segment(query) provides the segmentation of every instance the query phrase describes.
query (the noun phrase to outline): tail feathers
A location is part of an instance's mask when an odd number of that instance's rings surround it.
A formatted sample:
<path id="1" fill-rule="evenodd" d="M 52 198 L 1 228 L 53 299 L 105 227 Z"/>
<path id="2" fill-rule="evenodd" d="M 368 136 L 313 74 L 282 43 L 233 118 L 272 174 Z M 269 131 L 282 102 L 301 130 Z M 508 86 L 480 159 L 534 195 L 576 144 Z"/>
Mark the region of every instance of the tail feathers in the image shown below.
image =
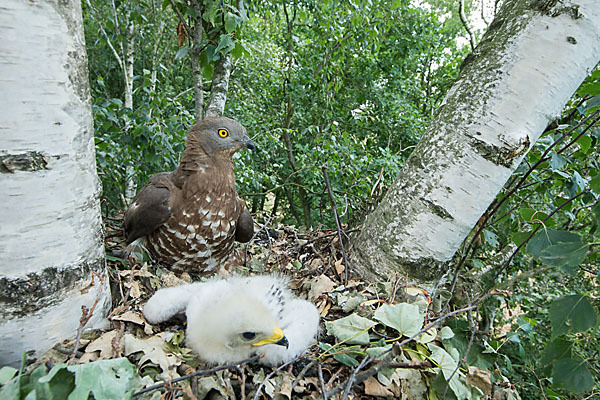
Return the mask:
<path id="1" fill-rule="evenodd" d="M 144 307 L 143 313 L 147 321 L 152 324 L 155 324 L 166 321 L 178 312 L 183 311 L 187 308 L 188 304 L 194 293 L 192 287 L 195 285 L 185 285 L 169 288 L 162 289 L 156 292 L 149 300 Z"/>

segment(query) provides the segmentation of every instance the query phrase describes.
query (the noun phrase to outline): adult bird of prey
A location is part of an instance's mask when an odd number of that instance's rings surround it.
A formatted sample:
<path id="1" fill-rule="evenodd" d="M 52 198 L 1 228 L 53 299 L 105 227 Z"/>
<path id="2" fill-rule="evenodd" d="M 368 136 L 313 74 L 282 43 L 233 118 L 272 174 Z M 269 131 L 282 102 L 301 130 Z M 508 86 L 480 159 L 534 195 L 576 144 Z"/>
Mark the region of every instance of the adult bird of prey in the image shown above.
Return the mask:
<path id="1" fill-rule="evenodd" d="M 294 296 L 288 288 L 287 280 L 279 276 L 266 275 L 250 277 L 234 276 L 224 279 L 215 277 L 204 282 L 200 282 L 158 290 L 144 306 L 143 313 L 148 322 L 156 324 L 167 320 L 177 312 L 185 310 L 187 319 L 186 342 L 203 360 L 213 364 L 232 363 L 244 360 L 255 354 L 264 354 L 259 363 L 267 365 L 279 365 L 291 360 L 312 344 L 317 333 L 319 324 L 319 313 L 313 304 Z"/>
<path id="2" fill-rule="evenodd" d="M 229 262 L 235 240 L 245 242 L 250 241 L 254 230 L 252 217 L 236 191 L 232 157 L 235 152 L 242 148 L 254 149 L 254 144 L 247 135 L 244 127 L 235 120 L 224 117 L 209 117 L 197 123 L 190 129 L 179 166 L 172 172 L 159 173 L 151 177 L 147 185 L 140 190 L 124 214 L 124 227 L 127 245 L 140 238 L 144 239 L 141 244 L 158 261 L 178 271 L 193 267 L 203 272 L 212 272 L 217 266 L 224 267 Z"/>

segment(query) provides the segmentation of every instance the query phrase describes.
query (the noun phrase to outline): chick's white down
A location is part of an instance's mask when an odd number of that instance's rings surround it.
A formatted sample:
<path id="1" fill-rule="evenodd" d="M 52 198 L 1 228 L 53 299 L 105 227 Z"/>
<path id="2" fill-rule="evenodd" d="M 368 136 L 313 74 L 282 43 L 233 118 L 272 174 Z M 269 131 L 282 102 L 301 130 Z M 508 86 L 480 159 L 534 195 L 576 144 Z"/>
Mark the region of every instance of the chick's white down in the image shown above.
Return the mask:
<path id="1" fill-rule="evenodd" d="M 295 297 L 289 289 L 287 279 L 277 276 L 260 276 L 248 277 L 234 276 L 226 279 L 214 278 L 205 282 L 201 282 L 163 289 L 156 292 L 144 307 L 144 315 L 149 323 L 155 324 L 165 321 L 178 312 L 185 310 L 187 319 L 186 342 L 203 360 L 214 364 L 232 363 L 246 359 L 255 354 L 265 354 L 260 363 L 268 365 L 280 365 L 294 358 L 313 343 L 319 324 L 319 314 L 314 305 L 307 301 Z"/>

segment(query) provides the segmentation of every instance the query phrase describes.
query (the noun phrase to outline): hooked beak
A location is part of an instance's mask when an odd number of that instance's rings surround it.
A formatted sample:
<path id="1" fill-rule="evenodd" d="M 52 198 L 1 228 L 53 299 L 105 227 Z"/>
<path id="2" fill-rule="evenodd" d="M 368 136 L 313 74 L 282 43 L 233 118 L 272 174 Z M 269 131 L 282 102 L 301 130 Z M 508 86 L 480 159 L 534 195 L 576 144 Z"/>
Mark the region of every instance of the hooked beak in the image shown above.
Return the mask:
<path id="1" fill-rule="evenodd" d="M 288 349 L 289 343 L 283 332 L 279 327 L 275 326 L 273 336 L 267 339 L 264 339 L 258 342 L 253 344 L 252 346 L 261 346 L 269 344 L 274 344 L 278 345 L 287 347 Z"/>
<path id="2" fill-rule="evenodd" d="M 242 142 L 242 145 L 247 148 L 251 150 L 253 150 L 255 149 L 255 145 L 253 141 L 246 135 L 245 135 Z"/>

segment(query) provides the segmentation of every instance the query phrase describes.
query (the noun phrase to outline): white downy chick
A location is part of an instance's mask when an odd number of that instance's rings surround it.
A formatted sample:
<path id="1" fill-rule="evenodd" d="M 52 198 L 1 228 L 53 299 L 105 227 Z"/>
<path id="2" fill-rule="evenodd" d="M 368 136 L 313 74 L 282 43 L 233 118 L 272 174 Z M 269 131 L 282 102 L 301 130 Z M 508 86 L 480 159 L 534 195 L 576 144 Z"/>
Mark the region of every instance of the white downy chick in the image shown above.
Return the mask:
<path id="1" fill-rule="evenodd" d="M 264 358 L 260 358 L 260 363 L 267 365 L 279 365 L 291 360 L 313 343 L 319 327 L 319 314 L 315 306 L 309 302 L 295 297 L 289 289 L 287 280 L 283 277 L 266 275 L 250 277 L 234 276 L 226 279 L 214 278 L 207 281 L 158 290 L 145 305 L 143 313 L 149 323 L 155 324 L 165 321 L 178 312 L 185 310 L 187 319 L 186 342 L 203 360 L 214 364 L 232 363 L 246 359 L 255 354 L 264 354 Z"/>

